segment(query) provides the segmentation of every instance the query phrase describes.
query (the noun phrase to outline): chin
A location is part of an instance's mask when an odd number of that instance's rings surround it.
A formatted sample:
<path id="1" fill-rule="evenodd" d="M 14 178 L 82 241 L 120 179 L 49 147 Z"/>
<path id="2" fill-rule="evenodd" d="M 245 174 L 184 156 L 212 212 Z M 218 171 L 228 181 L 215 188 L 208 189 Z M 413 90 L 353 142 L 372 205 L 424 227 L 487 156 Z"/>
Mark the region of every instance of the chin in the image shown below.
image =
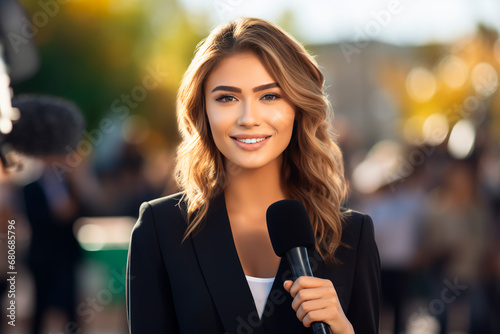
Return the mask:
<path id="1" fill-rule="evenodd" d="M 271 164 L 274 160 L 264 160 L 252 161 L 248 161 L 248 159 L 247 159 L 243 161 L 238 161 L 235 163 L 239 168 L 244 169 L 249 169 L 247 170 L 253 169 L 257 169 L 265 167 Z"/>

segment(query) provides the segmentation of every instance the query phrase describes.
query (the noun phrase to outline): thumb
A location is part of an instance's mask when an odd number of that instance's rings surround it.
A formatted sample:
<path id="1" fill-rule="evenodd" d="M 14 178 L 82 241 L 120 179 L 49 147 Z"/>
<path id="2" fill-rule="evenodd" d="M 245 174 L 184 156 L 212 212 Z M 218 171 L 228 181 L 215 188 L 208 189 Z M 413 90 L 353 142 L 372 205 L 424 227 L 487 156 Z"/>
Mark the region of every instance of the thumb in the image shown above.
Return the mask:
<path id="1" fill-rule="evenodd" d="M 293 284 L 293 281 L 289 280 L 285 280 L 283 285 L 285 290 L 288 292 L 290 292 L 290 289 Z"/>

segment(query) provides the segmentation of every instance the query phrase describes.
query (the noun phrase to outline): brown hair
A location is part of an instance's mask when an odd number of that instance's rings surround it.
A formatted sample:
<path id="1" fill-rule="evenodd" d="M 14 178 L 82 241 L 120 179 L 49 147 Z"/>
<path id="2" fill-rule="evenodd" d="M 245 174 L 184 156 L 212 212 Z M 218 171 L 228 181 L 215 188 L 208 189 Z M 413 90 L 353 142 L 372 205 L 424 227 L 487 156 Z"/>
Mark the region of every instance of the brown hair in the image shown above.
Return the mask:
<path id="1" fill-rule="evenodd" d="M 296 119 L 290 144 L 283 154 L 282 174 L 291 197 L 300 200 L 308 211 L 317 242 L 316 248 L 324 259 L 334 260 L 334 253 L 340 244 L 344 214 L 340 209 L 346 194 L 346 189 L 341 151 L 335 142 L 331 126 L 333 115 L 330 103 L 323 91 L 324 78 L 315 60 L 301 44 L 275 24 L 256 18 L 243 18 L 215 28 L 208 37 L 198 45 L 196 53 L 182 80 L 177 99 L 177 115 L 182 141 L 177 150 L 175 177 L 180 188 L 185 190 L 188 212 L 188 226 L 184 239 L 197 230 L 208 209 L 209 200 L 222 192 L 230 177 L 231 171 L 225 171 L 222 155 L 218 150 L 212 137 L 206 112 L 204 86 L 206 79 L 217 64 L 230 55 L 250 51 L 255 53 L 289 99 L 296 107 Z"/>

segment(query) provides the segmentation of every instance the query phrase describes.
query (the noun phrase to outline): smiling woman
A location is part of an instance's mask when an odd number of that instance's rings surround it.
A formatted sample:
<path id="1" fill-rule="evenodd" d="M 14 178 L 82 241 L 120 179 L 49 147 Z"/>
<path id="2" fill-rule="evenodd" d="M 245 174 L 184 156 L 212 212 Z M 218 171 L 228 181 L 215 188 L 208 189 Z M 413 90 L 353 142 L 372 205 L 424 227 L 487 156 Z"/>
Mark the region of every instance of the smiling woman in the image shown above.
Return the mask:
<path id="1" fill-rule="evenodd" d="M 143 204 L 130 244 L 128 263 L 127 311 L 131 333 L 250 333 L 312 333 L 312 322 L 324 322 L 333 333 L 376 333 L 378 329 L 379 297 L 379 259 L 373 233 L 373 223 L 368 216 L 342 208 L 346 190 L 343 173 L 342 155 L 331 131 L 332 110 L 323 90 L 324 79 L 315 61 L 298 42 L 276 25 L 260 19 L 245 18 L 217 27 L 199 47 L 183 79 L 177 98 L 177 112 L 182 141 L 178 149 L 176 176 L 181 192 Z M 270 205 L 282 199 L 297 199 L 305 205 L 315 236 L 315 277 L 301 277 L 292 283 L 288 263 L 274 253 L 267 229 L 266 212 Z"/>
<path id="2" fill-rule="evenodd" d="M 235 54 L 228 57 L 212 71 L 205 85 L 206 112 L 215 144 L 225 158 L 227 163 L 232 163 L 243 168 L 255 168 L 262 167 L 270 163 L 277 166 L 268 168 L 280 169 L 281 162 L 279 158 L 290 142 L 293 128 L 295 113 L 295 107 L 283 94 L 279 86 L 265 68 L 256 54 L 249 52 Z"/>

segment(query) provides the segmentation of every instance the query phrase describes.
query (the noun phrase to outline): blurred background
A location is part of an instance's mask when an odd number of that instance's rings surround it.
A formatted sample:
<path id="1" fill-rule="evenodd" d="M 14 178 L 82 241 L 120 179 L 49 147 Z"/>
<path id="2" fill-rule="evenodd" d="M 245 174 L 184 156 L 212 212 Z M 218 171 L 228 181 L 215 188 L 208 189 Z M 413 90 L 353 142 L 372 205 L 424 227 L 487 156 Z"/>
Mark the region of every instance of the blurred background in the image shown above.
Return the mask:
<path id="1" fill-rule="evenodd" d="M 495 0 L 402 0 L 348 1 L 139 0 L 56 0 L 24 1 L 1 0 L 0 25 L 4 27 L 0 39 L 16 107 L 16 97 L 30 96 L 39 104 L 41 96 L 64 98 L 86 122 L 74 131 L 80 138 L 76 145 L 67 145 L 55 154 L 19 154 L 7 145 L 1 147 L 4 166 L 0 173 L 0 248 L 7 255 L 7 227 L 15 220 L 16 242 L 16 327 L 7 325 L 8 317 L 2 316 L 0 328 L 3 333 L 127 333 L 125 306 L 125 270 L 129 237 L 141 202 L 178 191 L 171 177 L 178 138 L 174 97 L 197 44 L 215 25 L 240 16 L 256 16 L 276 22 L 302 42 L 317 59 L 325 75 L 328 94 L 335 110 L 334 124 L 342 148 L 349 185 L 349 207 L 372 215 L 382 263 L 383 300 L 380 333 L 500 333 L 500 94 L 498 87 L 500 68 L 500 2 Z M 7 264 L 3 255 L 0 266 L 2 311 L 8 306 Z M 12 130 L 4 109 L 0 125 L 0 140 Z M 0 86 L 9 87 L 6 77 L 0 76 Z"/>

